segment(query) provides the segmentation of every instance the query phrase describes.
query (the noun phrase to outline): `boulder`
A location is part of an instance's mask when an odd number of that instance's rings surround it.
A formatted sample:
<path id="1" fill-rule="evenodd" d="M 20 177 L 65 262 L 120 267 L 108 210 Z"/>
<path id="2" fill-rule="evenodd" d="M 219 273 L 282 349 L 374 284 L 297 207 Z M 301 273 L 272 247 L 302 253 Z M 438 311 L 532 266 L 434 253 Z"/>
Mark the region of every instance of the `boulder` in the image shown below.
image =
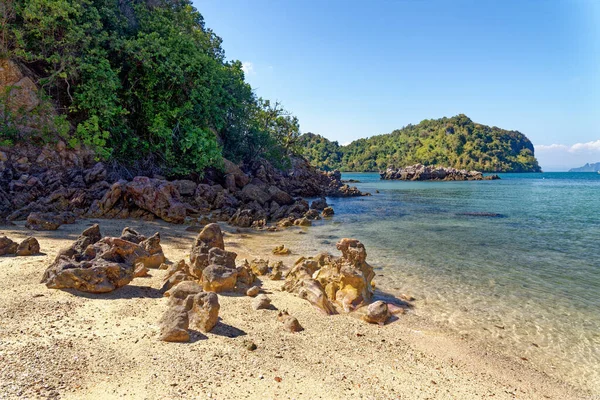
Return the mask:
<path id="1" fill-rule="evenodd" d="M 292 333 L 297 332 L 303 331 L 304 329 L 296 318 L 292 316 L 286 311 L 279 312 L 278 319 L 278 320 L 283 323 L 284 327 L 284 329 Z"/>
<path id="2" fill-rule="evenodd" d="M 219 225 L 213 222 L 212 224 L 206 225 L 196 238 L 191 251 L 190 258 L 192 274 L 198 278 L 200 278 L 204 269 L 209 265 L 209 251 L 213 248 L 224 250 L 224 246 L 223 235 Z"/>
<path id="3" fill-rule="evenodd" d="M 322 197 L 322 198 L 314 200 L 311 204 L 310 208 L 314 210 L 321 211 L 325 209 L 328 205 L 326 199 Z"/>
<path id="4" fill-rule="evenodd" d="M 136 265 L 143 262 L 150 254 L 137 244 L 117 238 L 107 237 L 91 242 L 98 237 L 94 236 L 98 232 L 97 225 L 86 230 L 69 248 L 61 250 L 54 261 L 45 271 L 42 281 L 48 288 L 63 289 L 74 289 L 85 292 L 99 293 L 110 292 L 129 283 L 134 277 Z M 85 248 L 82 246 L 89 242 Z"/>
<path id="5" fill-rule="evenodd" d="M 287 276 L 282 290 L 296 293 L 310 302 L 322 311 L 328 314 L 335 313 L 334 303 L 346 312 L 351 311 L 369 302 L 373 294 L 372 281 L 375 275 L 373 269 L 366 261 L 367 254 L 363 244 L 355 239 L 342 239 L 336 246 L 342 253 L 342 257 L 334 257 L 325 253 L 313 258 L 298 260 Z"/>
<path id="6" fill-rule="evenodd" d="M 253 286 L 246 291 L 246 295 L 250 297 L 254 297 L 258 295 L 260 292 L 260 287 L 256 286 Z"/>
<path id="7" fill-rule="evenodd" d="M 217 294 L 210 292 L 201 292 L 196 294 L 188 296 L 186 300 L 186 309 L 188 309 L 189 326 L 205 333 L 211 331 L 218 321 L 218 318 L 220 307 Z"/>
<path id="8" fill-rule="evenodd" d="M 257 185 L 250 183 L 243 188 L 240 194 L 242 200 L 248 202 L 255 201 L 261 205 L 261 206 L 268 202 L 271 198 L 271 196 Z"/>
<path id="9" fill-rule="evenodd" d="M 135 268 L 134 275 L 134 277 L 145 277 L 149 276 L 149 271 L 147 267 L 142 263 L 138 263 Z"/>
<path id="10" fill-rule="evenodd" d="M 203 270 L 201 281 L 204 291 L 211 292 L 216 292 L 216 293 L 233 291 L 237 282 L 237 271 L 235 268 L 231 268 L 221 265 L 211 264 Z"/>
<path id="11" fill-rule="evenodd" d="M 122 232 L 120 238 L 124 240 L 130 241 L 130 242 L 138 244 L 143 241 L 147 239 L 145 236 L 140 234 L 136 231 L 129 227 L 125 227 Z"/>
<path id="12" fill-rule="evenodd" d="M 5 236 L 0 236 L 0 256 L 7 255 L 11 255 L 16 254 L 19 244 L 17 243 Z"/>
<path id="13" fill-rule="evenodd" d="M 197 188 L 197 184 L 194 182 L 190 180 L 176 180 L 172 182 L 173 184 L 176 188 L 180 195 L 185 196 L 193 196 L 195 193 Z"/>
<path id="14" fill-rule="evenodd" d="M 149 253 L 149 257 L 144 260 L 144 265 L 148 268 L 159 268 L 161 264 L 165 262 L 166 258 L 163 252 L 162 246 L 160 244 L 160 235 L 158 232 L 146 239 L 141 241 L 139 245 Z"/>
<path id="15" fill-rule="evenodd" d="M 312 226 L 312 221 L 305 217 L 301 217 L 303 218 L 296 219 L 294 222 L 294 225 L 299 226 Z"/>
<path id="16" fill-rule="evenodd" d="M 331 207 L 328 207 L 324 208 L 321 214 L 322 216 L 327 218 L 328 217 L 332 217 L 334 214 L 334 209 Z"/>
<path id="17" fill-rule="evenodd" d="M 255 310 L 265 309 L 269 309 L 271 306 L 271 300 L 267 295 L 263 294 L 262 294 L 258 296 L 252 301 L 252 308 Z"/>
<path id="18" fill-rule="evenodd" d="M 228 160 L 224 158 L 224 168 L 225 176 L 231 176 L 237 187 L 242 188 L 250 182 L 250 178 L 239 168 L 239 166 Z"/>
<path id="19" fill-rule="evenodd" d="M 38 254 L 40 253 L 40 247 L 39 243 L 35 237 L 29 237 L 19 244 L 18 248 L 16 250 L 16 256 L 28 256 Z"/>
<path id="20" fill-rule="evenodd" d="M 181 281 L 175 285 L 164 294 L 165 297 L 169 297 L 169 304 L 180 304 L 191 295 L 195 295 L 203 292 L 202 286 L 201 286 L 195 281 Z"/>
<path id="21" fill-rule="evenodd" d="M 271 185 L 267 190 L 267 191 L 270 196 L 270 200 L 275 202 L 279 205 L 290 205 L 294 203 L 294 198 L 284 191 L 275 186 Z"/>
<path id="22" fill-rule="evenodd" d="M 47 231 L 56 230 L 61 226 L 60 222 L 56 219 L 54 215 L 50 214 L 44 214 L 35 212 L 28 215 L 25 226 L 29 229 L 40 231 Z"/>
<path id="23" fill-rule="evenodd" d="M 367 313 L 362 318 L 367 322 L 372 323 L 376 323 L 383 326 L 390 316 L 390 314 L 387 303 L 383 301 L 377 301 L 370 304 L 367 308 Z"/>
<path id="24" fill-rule="evenodd" d="M 237 255 L 237 253 L 225 250 L 215 247 L 214 247 L 209 250 L 208 259 L 209 264 L 223 265 L 229 268 L 235 268 L 236 266 L 235 262 Z"/>
<path id="25" fill-rule="evenodd" d="M 287 248 L 284 246 L 286 245 L 279 245 L 272 250 L 272 253 L 275 255 L 288 255 L 292 252 Z"/>
<path id="26" fill-rule="evenodd" d="M 316 209 L 311 209 L 304 214 L 304 217 L 310 220 L 320 220 L 321 218 L 319 211 L 315 210 Z"/>
<path id="27" fill-rule="evenodd" d="M 188 311 L 185 306 L 170 306 L 165 312 L 159 321 L 160 329 L 160 340 L 168 342 L 188 342 L 190 339 L 190 335 L 188 331 L 189 323 Z"/>
<path id="28" fill-rule="evenodd" d="M 250 267 L 252 271 L 255 275 L 260 276 L 267 275 L 269 272 L 269 267 L 268 262 L 267 260 L 259 259 L 255 259 L 250 262 Z"/>

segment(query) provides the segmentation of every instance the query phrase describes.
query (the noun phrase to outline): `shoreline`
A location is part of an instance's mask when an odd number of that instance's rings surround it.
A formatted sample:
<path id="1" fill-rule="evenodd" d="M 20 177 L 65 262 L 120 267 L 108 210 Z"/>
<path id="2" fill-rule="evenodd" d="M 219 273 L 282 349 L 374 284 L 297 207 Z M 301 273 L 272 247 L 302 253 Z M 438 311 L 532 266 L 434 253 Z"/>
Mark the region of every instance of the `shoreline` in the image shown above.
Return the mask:
<path id="1" fill-rule="evenodd" d="M 63 398 L 94 398 L 100 395 L 155 398 L 193 396 L 210 393 L 217 398 L 326 398 L 336 392 L 336 397 L 395 398 L 483 398 L 589 398 L 594 394 L 570 386 L 536 370 L 531 364 L 504 356 L 501 351 L 460 335 L 424 316 L 409 312 L 383 327 L 368 324 L 351 315 L 323 316 L 307 302 L 291 294 L 279 290 L 284 281 L 270 281 L 263 277 L 263 285 L 277 308 L 288 310 L 305 328 L 304 332 L 293 334 L 281 330 L 274 310 L 252 311 L 248 296 L 220 295 L 221 321 L 213 332 L 195 337 L 190 344 L 162 343 L 157 338 L 159 316 L 167 305 L 159 291 L 164 271 L 151 270 L 151 278 L 137 278 L 126 287 L 103 295 L 82 294 L 50 289 L 39 283 L 43 271 L 59 249 L 67 245 L 92 222 L 99 222 L 103 236 L 118 235 L 126 225 L 145 234 L 160 232 L 165 255 L 172 262 L 187 257 L 196 233 L 185 230 L 187 225 L 174 225 L 158 221 L 88 219 L 50 232 L 32 232 L 20 226 L 0 228 L 0 232 L 16 240 L 32 235 L 39 239 L 44 256 L 0 258 L 1 308 L 8 317 L 0 330 L 1 357 L 9 361 L 0 370 L 0 392 L 8 393 L 9 398 L 20 395 L 35 397 L 56 392 Z M 255 242 L 265 242 L 261 232 L 221 224 L 224 231 L 226 249 L 238 253 L 238 259 L 275 258 L 290 266 L 299 255 L 276 257 L 259 250 Z M 259 348 L 251 353 L 244 346 L 246 340 L 252 340 Z M 276 241 L 278 233 L 268 233 L 269 245 L 285 244 Z"/>

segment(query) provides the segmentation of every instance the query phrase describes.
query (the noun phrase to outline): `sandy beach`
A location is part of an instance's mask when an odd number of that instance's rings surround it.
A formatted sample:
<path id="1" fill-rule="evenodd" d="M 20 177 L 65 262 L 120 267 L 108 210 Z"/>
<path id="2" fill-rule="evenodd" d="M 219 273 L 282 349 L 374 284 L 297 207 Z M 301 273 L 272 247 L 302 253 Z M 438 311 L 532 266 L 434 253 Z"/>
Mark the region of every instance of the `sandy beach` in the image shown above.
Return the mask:
<path id="1" fill-rule="evenodd" d="M 135 220 L 81 220 L 51 232 L 32 232 L 20 225 L 0 227 L 0 234 L 19 242 L 31 234 L 39 240 L 43 255 L 27 257 L 0 257 L 0 398 L 39 398 L 92 399 L 124 398 L 143 399 L 205 398 L 228 399 L 339 399 L 343 398 L 388 399 L 581 399 L 595 396 L 549 377 L 535 369 L 528 361 L 505 357 L 501 351 L 461 336 L 410 311 L 384 326 L 366 324 L 356 315 L 325 316 L 304 300 L 280 290 L 283 282 L 264 278 L 262 284 L 277 309 L 286 310 L 298 319 L 305 330 L 298 333 L 286 332 L 278 320 L 276 310 L 252 310 L 250 296 L 219 294 L 220 322 L 209 334 L 194 333 L 190 344 L 166 343 L 158 340 L 158 320 L 168 305 L 160 290 L 165 270 L 151 270 L 150 277 L 136 279 L 129 285 L 108 294 L 90 294 L 48 289 L 38 282 L 60 248 L 67 246 L 89 225 L 99 223 L 103 236 L 118 236 L 124 227 L 129 226 L 147 235 L 160 231 L 164 251 L 170 263 L 188 257 L 195 233 L 185 230 L 186 226 Z M 261 252 L 256 244 L 265 238 L 261 232 L 224 226 L 226 249 L 237 252 L 238 258 L 275 257 Z M 299 255 L 277 257 L 290 266 Z M 276 235 L 270 234 L 267 239 L 277 246 Z M 254 351 L 247 349 L 252 342 L 257 346 Z"/>

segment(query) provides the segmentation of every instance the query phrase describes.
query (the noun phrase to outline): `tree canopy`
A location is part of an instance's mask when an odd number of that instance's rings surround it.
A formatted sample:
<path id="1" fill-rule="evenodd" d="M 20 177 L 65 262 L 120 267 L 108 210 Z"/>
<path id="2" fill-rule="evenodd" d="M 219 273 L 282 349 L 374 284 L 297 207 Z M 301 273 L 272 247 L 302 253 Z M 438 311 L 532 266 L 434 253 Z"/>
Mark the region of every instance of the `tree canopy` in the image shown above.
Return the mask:
<path id="1" fill-rule="evenodd" d="M 304 154 L 316 167 L 326 170 L 338 169 L 344 171 L 353 171 L 358 172 L 383 170 L 389 167 L 401 167 L 418 163 L 429 165 L 441 165 L 450 167 L 488 172 L 539 172 L 540 168 L 534 154 L 534 147 L 527 137 L 518 131 L 509 131 L 476 123 L 462 114 L 451 118 L 425 120 L 417 125 L 410 125 L 390 133 L 357 140 L 346 146 L 342 146 L 319 135 L 308 133 L 301 136 L 300 141 Z"/>
<path id="2" fill-rule="evenodd" d="M 0 12 L 0 56 L 17 60 L 31 70 L 61 116 L 65 117 L 69 124 L 68 133 L 62 134 L 71 146 L 82 144 L 93 147 L 99 156 L 127 162 L 149 160 L 176 174 L 202 170 L 207 167 L 220 165 L 223 156 L 236 161 L 247 161 L 257 157 L 266 157 L 278 163 L 285 163 L 299 135 L 299 121 L 283 109 L 280 104 L 257 98 L 245 78 L 240 61 L 227 61 L 219 37 L 205 25 L 202 15 L 186 0 L 3 0 Z M 23 137 L 22 133 L 5 130 L 0 134 L 13 141 L 37 139 L 41 137 Z"/>

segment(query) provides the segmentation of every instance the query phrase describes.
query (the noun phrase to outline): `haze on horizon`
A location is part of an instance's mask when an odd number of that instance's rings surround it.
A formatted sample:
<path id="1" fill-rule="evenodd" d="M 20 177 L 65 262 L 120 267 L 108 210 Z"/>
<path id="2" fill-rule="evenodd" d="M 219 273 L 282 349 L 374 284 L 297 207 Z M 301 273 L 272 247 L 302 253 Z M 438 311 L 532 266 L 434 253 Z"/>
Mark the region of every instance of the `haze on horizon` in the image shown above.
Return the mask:
<path id="1" fill-rule="evenodd" d="M 568 1 L 446 2 L 441 0 L 364 2 L 335 0 L 324 2 L 314 0 L 280 2 L 269 0 L 243 1 L 195 0 L 195 5 L 205 18 L 206 25 L 220 35 L 228 58 L 242 60 L 248 80 L 260 96 L 281 101 L 285 107 L 299 118 L 303 132 L 314 132 L 341 143 L 392 131 L 411 123 L 464 113 L 477 123 L 521 131 L 534 143 L 538 160 L 545 171 L 564 170 L 600 160 L 600 2 L 593 0 Z"/>

